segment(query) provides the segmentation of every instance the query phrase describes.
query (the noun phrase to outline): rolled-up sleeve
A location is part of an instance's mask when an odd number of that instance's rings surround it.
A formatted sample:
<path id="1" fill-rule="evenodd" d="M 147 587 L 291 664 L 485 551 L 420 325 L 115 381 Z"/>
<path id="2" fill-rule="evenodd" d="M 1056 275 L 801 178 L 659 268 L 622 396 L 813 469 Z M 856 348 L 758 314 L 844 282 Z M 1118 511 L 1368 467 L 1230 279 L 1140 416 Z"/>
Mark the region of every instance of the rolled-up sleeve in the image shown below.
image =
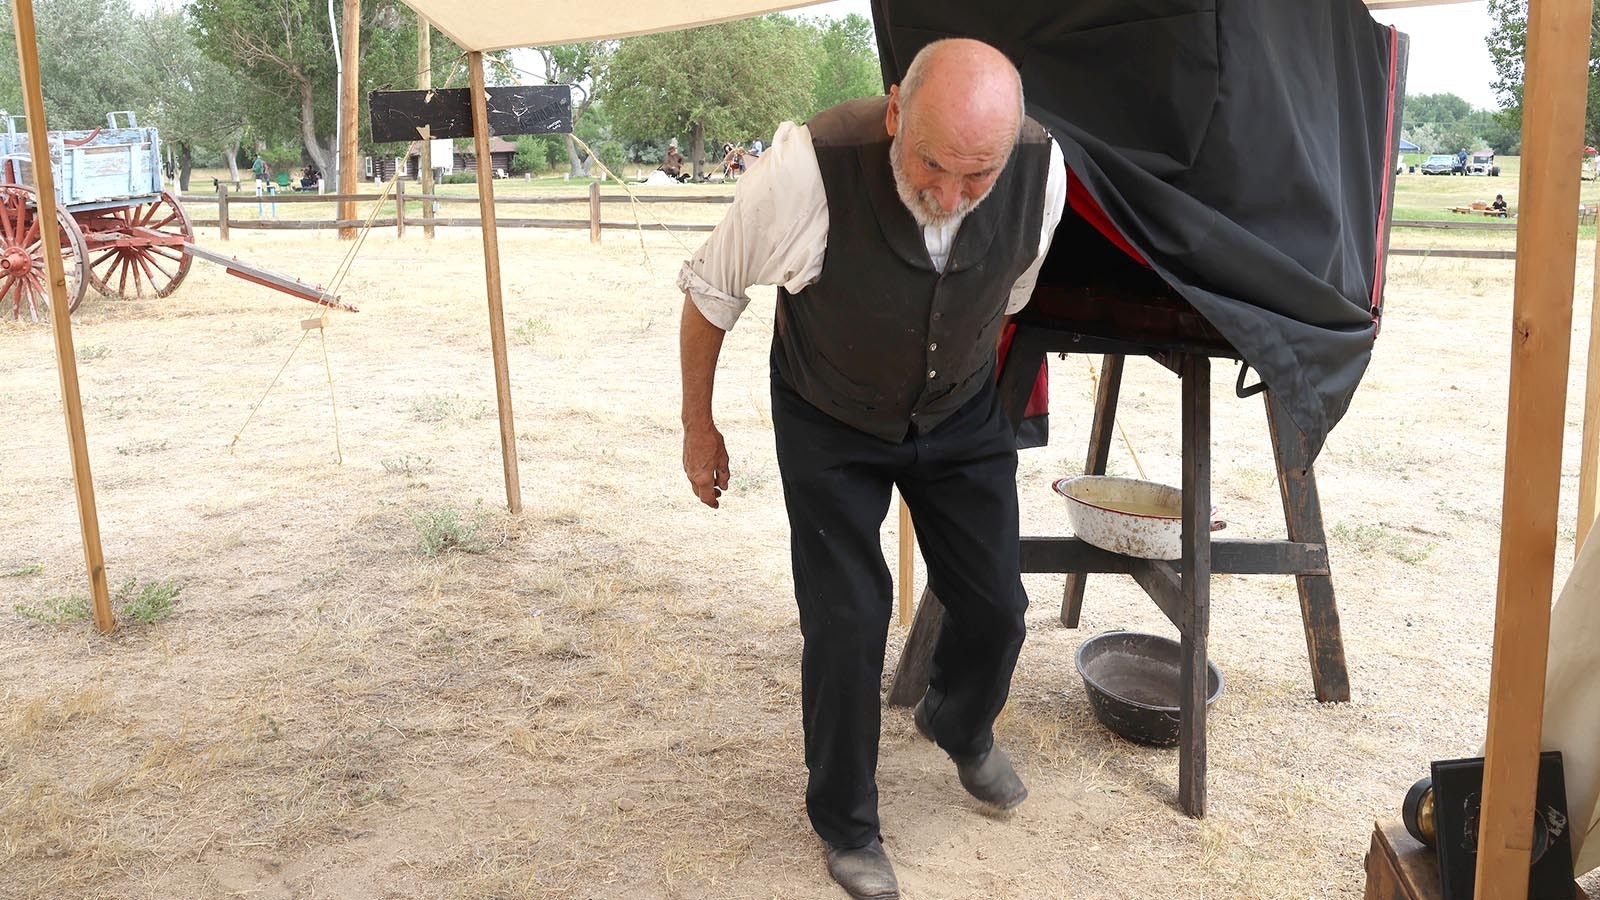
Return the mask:
<path id="1" fill-rule="evenodd" d="M 740 180 L 727 214 L 679 272 L 678 284 L 709 322 L 726 331 L 731 329 L 750 301 L 746 293 L 751 285 L 780 285 L 793 294 L 813 283 L 821 272 L 828 229 L 826 195 L 808 129 L 786 122 L 779 127 L 771 146 Z"/>
<path id="2" fill-rule="evenodd" d="M 1014 285 L 1005 311 L 1007 315 L 1013 315 L 1023 309 L 1031 298 L 1040 271 L 1050 248 L 1054 233 L 1064 213 L 1067 191 L 1067 178 L 1064 160 L 1059 144 L 1052 138 L 1047 179 L 1044 195 L 1044 205 L 1038 256 Z"/>

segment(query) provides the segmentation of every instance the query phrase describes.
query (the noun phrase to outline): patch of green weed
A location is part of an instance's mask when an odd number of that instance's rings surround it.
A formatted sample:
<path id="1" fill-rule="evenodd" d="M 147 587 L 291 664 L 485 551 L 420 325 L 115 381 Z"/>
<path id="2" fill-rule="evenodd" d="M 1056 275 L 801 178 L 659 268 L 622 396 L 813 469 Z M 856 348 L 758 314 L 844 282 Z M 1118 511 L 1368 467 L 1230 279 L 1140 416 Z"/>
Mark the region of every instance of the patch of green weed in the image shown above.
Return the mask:
<path id="1" fill-rule="evenodd" d="M 86 620 L 90 615 L 90 606 L 87 598 L 80 595 L 52 598 L 36 604 L 17 603 L 13 608 L 17 614 L 27 619 L 49 625 L 64 625 Z"/>
<path id="2" fill-rule="evenodd" d="M 147 625 L 166 619 L 171 615 L 174 601 L 183 589 L 179 582 L 138 582 L 129 578 L 118 590 L 114 598 L 116 610 L 119 620 L 136 622 Z"/>
<path id="3" fill-rule="evenodd" d="M 492 548 L 493 543 L 479 536 L 488 518 L 488 513 L 480 507 L 475 509 L 470 517 L 452 506 L 441 506 L 432 509 L 411 511 L 407 514 L 420 535 L 423 554 L 431 558 L 452 550 L 469 553 L 483 553 Z"/>

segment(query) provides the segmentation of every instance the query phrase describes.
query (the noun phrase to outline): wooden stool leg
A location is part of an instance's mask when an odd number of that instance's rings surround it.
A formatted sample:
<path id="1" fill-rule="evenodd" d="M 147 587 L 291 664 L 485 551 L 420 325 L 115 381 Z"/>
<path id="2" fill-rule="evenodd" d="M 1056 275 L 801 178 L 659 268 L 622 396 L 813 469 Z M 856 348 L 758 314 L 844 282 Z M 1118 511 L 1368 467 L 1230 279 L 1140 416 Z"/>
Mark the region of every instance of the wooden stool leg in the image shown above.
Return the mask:
<path id="1" fill-rule="evenodd" d="M 1197 818 L 1205 815 L 1206 791 L 1206 701 L 1209 691 L 1207 644 L 1209 624 L 1209 581 L 1211 572 L 1210 397 L 1210 360 L 1203 356 L 1187 355 L 1181 358 L 1183 479 L 1182 520 L 1183 557 L 1180 566 L 1184 604 L 1181 643 L 1181 687 L 1179 801 L 1185 812 Z"/>
<path id="2" fill-rule="evenodd" d="M 1105 475 L 1114 432 L 1115 413 L 1118 402 L 1125 358 L 1119 354 L 1106 354 L 1103 359 L 1084 473 L 1088 475 Z M 1060 619 L 1065 628 L 1078 628 L 1087 577 L 1087 573 L 1067 573 Z"/>
<path id="3" fill-rule="evenodd" d="M 925 588 L 909 633 L 888 690 L 887 701 L 889 706 L 908 707 L 915 705 L 927 690 L 931 671 L 931 660 L 944 615 L 943 605 L 930 588 Z"/>
<path id="4" fill-rule="evenodd" d="M 1269 391 L 1264 394 L 1289 541 L 1327 545 L 1319 499 L 1309 452 L 1301 433 Z M 1339 619 L 1331 575 L 1297 575 L 1296 580 L 1316 698 L 1321 702 L 1346 702 L 1350 700 L 1350 690 Z"/>

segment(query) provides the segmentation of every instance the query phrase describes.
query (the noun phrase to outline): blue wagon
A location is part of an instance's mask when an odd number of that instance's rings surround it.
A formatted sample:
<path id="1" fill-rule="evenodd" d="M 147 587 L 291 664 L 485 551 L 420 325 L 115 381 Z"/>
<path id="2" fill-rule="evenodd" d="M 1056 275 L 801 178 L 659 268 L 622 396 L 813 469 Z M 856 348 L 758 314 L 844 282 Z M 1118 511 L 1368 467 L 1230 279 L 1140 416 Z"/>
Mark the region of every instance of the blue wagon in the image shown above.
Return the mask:
<path id="1" fill-rule="evenodd" d="M 133 112 L 108 113 L 106 126 L 85 131 L 51 131 L 47 134 L 58 205 L 58 228 L 66 274 L 69 308 L 75 311 L 91 283 L 102 295 L 128 297 L 166 297 L 182 282 L 191 264 L 192 226 L 177 197 L 164 186 L 158 129 L 138 127 Z M 0 136 L 0 315 L 9 303 L 13 317 L 43 318 L 50 299 L 38 219 L 32 155 L 27 133 L 16 131 L 16 118 L 0 110 L 6 129 Z"/>

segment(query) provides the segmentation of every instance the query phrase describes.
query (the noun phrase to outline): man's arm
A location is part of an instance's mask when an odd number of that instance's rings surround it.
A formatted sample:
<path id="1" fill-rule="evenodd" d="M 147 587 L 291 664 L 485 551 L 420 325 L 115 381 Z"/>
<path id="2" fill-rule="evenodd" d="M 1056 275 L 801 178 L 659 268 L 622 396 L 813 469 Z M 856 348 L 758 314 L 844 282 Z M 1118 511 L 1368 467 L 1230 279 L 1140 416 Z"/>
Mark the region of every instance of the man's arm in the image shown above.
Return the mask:
<path id="1" fill-rule="evenodd" d="M 684 468 L 697 498 L 716 509 L 720 492 L 729 488 L 728 458 L 723 439 L 714 422 L 712 397 L 716 366 L 726 331 L 731 330 L 749 300 L 745 292 L 750 285 L 780 285 L 795 294 L 813 282 L 820 273 L 828 227 L 824 187 L 809 136 L 804 127 L 785 123 L 778 130 L 766 162 L 741 179 L 732 204 L 717 227 L 680 272 L 678 282 L 686 297 L 680 323 L 680 348 L 683 392 Z"/>
<path id="2" fill-rule="evenodd" d="M 724 441 L 714 422 L 712 400 L 716 366 L 725 335 L 722 329 L 708 321 L 686 292 L 680 327 L 680 352 L 682 387 L 682 423 L 684 428 L 683 465 L 695 494 L 708 506 L 717 509 L 721 492 L 729 488 L 729 463 Z"/>

